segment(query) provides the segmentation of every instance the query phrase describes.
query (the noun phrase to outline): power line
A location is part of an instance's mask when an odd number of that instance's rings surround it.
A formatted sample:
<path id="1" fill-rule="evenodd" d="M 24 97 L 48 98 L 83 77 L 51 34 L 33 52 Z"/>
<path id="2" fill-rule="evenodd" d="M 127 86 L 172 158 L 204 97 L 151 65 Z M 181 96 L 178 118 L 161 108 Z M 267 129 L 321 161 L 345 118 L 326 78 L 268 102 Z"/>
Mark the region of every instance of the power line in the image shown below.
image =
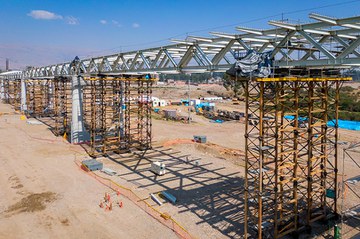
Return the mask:
<path id="1" fill-rule="evenodd" d="M 345 5 L 357 2 L 360 2 L 360 0 L 350 0 L 352 1 L 347 1 L 339 3 L 329 4 L 316 7 L 302 9 L 291 11 L 279 13 L 276 14 L 263 17 L 257 18 L 232 24 L 225 25 L 214 27 L 201 29 L 193 31 L 181 33 L 170 37 L 152 41 L 134 44 L 123 45 L 107 49 L 91 52 L 91 53 L 87 55 L 108 51 L 112 51 L 118 49 L 120 49 L 120 51 L 124 48 L 132 47 L 137 46 L 142 46 L 147 45 L 164 42 L 168 42 L 170 39 L 195 33 L 206 32 L 219 29 L 237 26 L 238 25 L 251 23 L 269 19 L 281 16 L 299 13 L 303 12 L 307 12 L 326 8 L 338 6 Z"/>
<path id="2" fill-rule="evenodd" d="M 325 8 L 332 7 L 336 6 L 345 5 L 356 2 L 360 2 L 360 0 L 351 0 L 353 1 L 341 2 L 343 3 L 330 4 L 317 7 L 303 9 L 285 12 L 280 13 L 263 17 L 249 20 L 247 21 L 243 21 L 238 23 L 216 27 L 210 28 L 205 29 L 191 32 L 192 33 L 207 31 L 228 27 L 236 26 L 237 25 L 251 23 L 259 21 L 268 19 L 285 15 L 294 14 L 298 13 L 311 11 L 313 10 L 317 10 Z"/>

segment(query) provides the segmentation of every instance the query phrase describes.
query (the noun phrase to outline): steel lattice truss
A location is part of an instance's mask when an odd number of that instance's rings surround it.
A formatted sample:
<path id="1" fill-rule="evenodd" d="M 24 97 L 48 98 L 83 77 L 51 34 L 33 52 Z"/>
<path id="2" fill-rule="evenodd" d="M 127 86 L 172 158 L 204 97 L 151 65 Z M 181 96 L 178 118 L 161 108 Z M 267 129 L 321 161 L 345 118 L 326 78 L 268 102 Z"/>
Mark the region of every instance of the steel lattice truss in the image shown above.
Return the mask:
<path id="1" fill-rule="evenodd" d="M 90 129 L 93 151 L 106 152 L 113 149 L 113 145 L 121 149 L 123 144 L 144 148 L 151 147 L 151 106 L 149 102 L 151 95 L 151 81 L 141 80 L 134 74 L 161 73 L 199 73 L 207 71 L 225 71 L 250 50 L 261 52 L 271 51 L 274 67 L 283 68 L 301 68 L 305 69 L 342 68 L 360 65 L 360 16 L 339 19 L 313 14 L 309 14 L 315 22 L 304 24 L 295 24 L 270 20 L 269 24 L 276 27 L 269 30 L 262 30 L 240 27 L 236 28 L 241 34 L 233 34 L 214 32 L 210 33 L 213 37 L 201 37 L 191 36 L 184 40 L 172 40 L 176 44 L 86 59 L 80 59 L 60 64 L 28 69 L 24 71 L 0 74 L 1 92 L 6 100 L 18 107 L 20 98 L 18 79 L 28 80 L 28 90 L 32 85 L 44 87 L 33 93 L 25 91 L 29 94 L 27 104 L 34 102 L 33 110 L 37 113 L 42 114 L 48 99 L 46 83 L 38 85 L 36 81 L 29 85 L 33 79 L 54 80 L 52 109 L 56 120 L 55 132 L 61 134 L 68 131 L 70 110 L 69 104 L 70 76 L 118 77 L 124 77 L 124 82 L 106 82 L 99 79 L 90 83 L 90 89 L 85 88 L 84 106 L 86 127 Z M 247 232 L 255 238 L 278 238 L 311 228 L 313 222 L 322 219 L 326 219 L 337 214 L 337 128 L 339 93 L 341 83 L 345 78 L 324 78 L 322 72 L 320 78 L 285 78 L 251 79 L 245 83 L 246 101 L 246 144 L 245 227 Z M 327 121 L 335 119 L 335 128 L 327 127 Z M 121 134 L 114 135 L 112 126 Z M 129 81 L 128 75 L 133 75 L 134 81 Z M 72 99 L 72 104 L 80 103 Z"/>
<path id="2" fill-rule="evenodd" d="M 271 51 L 275 66 L 284 67 L 303 67 L 316 66 L 320 67 L 353 66 L 360 66 L 360 54 L 358 50 L 360 43 L 360 16 L 338 19 L 311 13 L 309 17 L 315 22 L 304 24 L 294 24 L 278 21 L 269 21 L 269 25 L 276 26 L 272 29 L 263 30 L 241 27 L 235 28 L 240 34 L 232 34 L 216 32 L 209 32 L 214 37 L 202 37 L 190 36 L 185 40 L 172 40 L 174 44 L 158 47 L 103 56 L 41 67 L 36 67 L 4 77 L 9 78 L 36 78 L 62 76 L 77 74 L 87 75 L 101 73 L 107 74 L 162 73 L 175 73 L 179 72 L 192 73 L 210 71 L 225 71 L 235 62 L 237 58 L 243 55 L 249 50 L 253 49 L 259 52 Z"/>

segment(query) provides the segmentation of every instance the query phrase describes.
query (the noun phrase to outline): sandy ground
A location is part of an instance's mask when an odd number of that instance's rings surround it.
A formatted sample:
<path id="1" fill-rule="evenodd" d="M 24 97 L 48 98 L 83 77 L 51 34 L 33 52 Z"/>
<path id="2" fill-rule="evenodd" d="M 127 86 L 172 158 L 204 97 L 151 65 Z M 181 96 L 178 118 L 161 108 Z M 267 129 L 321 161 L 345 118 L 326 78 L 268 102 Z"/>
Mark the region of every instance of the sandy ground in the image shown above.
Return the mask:
<path id="1" fill-rule="evenodd" d="M 75 152 L 83 153 L 81 146 L 73 146 L 59 138 L 52 135 L 45 125 L 32 125 L 20 120 L 20 115 L 2 115 L 0 119 L 0 212 L 0 238 L 133 238 L 178 238 L 173 232 L 151 217 L 127 199 L 122 198 L 124 204 L 123 208 L 115 208 L 110 212 L 106 212 L 98 206 L 103 196 L 109 189 L 100 184 L 77 167 L 74 162 Z M 0 104 L 0 112 L 12 112 L 11 108 L 7 105 Z"/>
<path id="2" fill-rule="evenodd" d="M 195 115 L 195 113 L 192 113 L 191 116 L 193 120 L 191 124 L 162 120 L 153 120 L 154 134 L 154 141 L 161 143 L 168 140 L 173 139 L 181 138 L 192 139 L 194 135 L 202 135 L 207 136 L 207 140 L 213 143 L 226 147 L 237 149 L 244 149 L 243 146 L 245 142 L 244 135 L 245 126 L 243 123 L 232 121 L 225 122 L 221 124 L 215 123 L 211 123 L 210 120 L 200 116 Z"/>
<path id="3" fill-rule="evenodd" d="M 196 98 L 213 96 L 215 95 L 225 97 L 232 97 L 233 93 L 231 91 L 227 91 L 222 85 L 214 84 L 201 84 L 197 86 L 193 85 L 190 85 L 190 98 L 196 99 Z M 165 99 L 170 99 L 174 100 L 187 99 L 188 97 L 188 89 L 189 89 L 188 85 L 158 85 L 153 88 L 153 95 L 160 98 Z"/>
<path id="4" fill-rule="evenodd" d="M 156 205 L 150 198 L 146 201 L 163 213 L 167 213 L 184 227 L 194 238 L 240 238 L 243 233 L 243 176 L 243 168 L 236 167 L 231 161 L 221 160 L 206 152 L 198 149 L 196 144 L 180 144 L 170 148 L 166 148 L 159 145 L 145 152 L 139 152 L 135 151 L 129 154 L 121 155 L 112 155 L 107 158 L 100 158 L 106 167 L 110 168 L 119 174 L 110 178 L 120 184 L 132 189 L 138 195 L 142 198 L 148 198 L 150 193 L 156 194 L 161 191 L 166 190 L 176 197 L 178 201 L 174 205 L 164 200 L 162 206 Z M 167 170 L 166 174 L 162 176 L 157 176 L 149 170 L 152 161 L 160 161 L 166 164 Z"/>
<path id="5" fill-rule="evenodd" d="M 36 235 L 40 238 L 108 238 L 112 237 L 123 238 L 178 238 L 174 233 L 124 198 L 125 207 L 111 212 L 106 212 L 98 207 L 99 200 L 108 189 L 80 170 L 74 163 L 75 151 L 79 154 L 78 159 L 88 159 L 81 147 L 71 145 L 56 137 L 43 125 L 28 125 L 25 121 L 21 121 L 19 115 L 2 115 L 0 119 L 0 188 L 0 238 L 30 238 Z M 244 123 L 231 121 L 220 124 L 212 123 L 207 119 L 192 113 L 193 122 L 189 125 L 179 122 L 160 120 L 153 120 L 153 149 L 145 152 L 136 151 L 126 154 L 114 154 L 107 158 L 98 158 L 106 167 L 116 171 L 117 175 L 111 177 L 98 171 L 99 175 L 106 177 L 130 189 L 160 212 L 168 214 L 187 230 L 195 238 L 240 238 L 243 234 L 243 188 L 244 178 L 243 157 L 241 153 L 244 148 Z M 345 157 L 345 179 L 358 179 L 360 170 L 357 166 L 360 156 L 360 152 L 350 152 L 355 162 L 349 157 Z M 159 206 L 148 197 L 150 193 L 157 193 L 164 190 L 171 192 L 179 201 L 174 205 L 161 198 L 163 205 Z M 346 143 L 341 147 L 347 147 L 353 142 L 359 141 L 360 132 L 339 129 L 340 140 Z M 163 161 L 168 168 L 165 176 L 155 176 L 149 169 L 152 161 Z M 345 238 L 357 238 L 360 228 L 352 221 L 345 221 L 344 226 Z M 360 201 L 349 189 L 345 191 L 344 210 L 359 206 Z M 171 89 L 170 94 L 162 91 L 156 96 L 169 95 L 173 98 L 185 96 L 186 86 L 177 90 Z M 243 104 L 237 105 L 225 101 L 217 103 L 222 109 L 243 111 Z M 208 145 L 200 145 L 189 142 L 196 135 L 207 135 Z M 36 210 L 32 211 L 21 205 L 38 200 L 44 204 L 34 204 Z M 236 156 L 222 154 L 222 149 L 231 150 L 240 154 Z M 9 106 L 0 104 L 0 112 L 13 112 Z M 355 192 L 360 192 L 360 181 L 350 185 Z M 342 150 L 340 147 L 340 168 L 339 172 L 342 176 Z M 206 96 L 207 87 L 195 94 Z M 184 139 L 184 143 L 174 143 L 179 139 Z"/>

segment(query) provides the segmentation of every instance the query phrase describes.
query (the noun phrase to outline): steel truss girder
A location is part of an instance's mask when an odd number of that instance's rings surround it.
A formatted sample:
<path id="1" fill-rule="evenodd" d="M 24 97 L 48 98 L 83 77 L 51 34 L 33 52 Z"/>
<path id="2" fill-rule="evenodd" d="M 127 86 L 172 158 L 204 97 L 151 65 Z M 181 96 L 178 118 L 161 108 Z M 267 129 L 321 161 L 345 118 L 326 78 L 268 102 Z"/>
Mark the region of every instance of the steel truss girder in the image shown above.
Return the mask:
<path id="1" fill-rule="evenodd" d="M 310 13 L 310 18 L 315 19 L 315 23 L 301 24 L 293 24 L 269 20 L 269 24 L 277 27 L 269 30 L 260 30 L 240 27 L 236 28 L 244 34 L 215 33 L 209 33 L 216 37 L 190 37 L 186 40 L 172 40 L 175 44 L 103 56 L 79 60 L 79 62 L 68 62 L 46 66 L 29 68 L 21 72 L 0 74 L 0 77 L 8 79 L 33 79 L 50 78 L 80 74 L 84 76 L 101 73 L 106 74 L 126 74 L 161 73 L 195 73 L 209 71 L 226 71 L 236 60 L 238 54 L 244 55 L 249 50 L 253 49 L 261 52 L 268 51 L 273 51 L 274 67 L 302 67 L 306 66 L 341 67 L 360 66 L 360 55 L 358 51 L 360 43 L 360 16 L 337 19 Z"/>

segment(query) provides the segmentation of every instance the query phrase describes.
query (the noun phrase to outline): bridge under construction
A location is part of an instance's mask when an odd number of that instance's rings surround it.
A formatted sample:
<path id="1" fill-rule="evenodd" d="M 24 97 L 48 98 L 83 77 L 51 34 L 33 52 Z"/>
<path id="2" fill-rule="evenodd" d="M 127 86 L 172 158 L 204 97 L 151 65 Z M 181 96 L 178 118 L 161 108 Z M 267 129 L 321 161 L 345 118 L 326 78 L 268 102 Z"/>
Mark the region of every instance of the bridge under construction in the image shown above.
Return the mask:
<path id="1" fill-rule="evenodd" d="M 152 142 L 151 121 L 152 103 L 151 105 L 152 85 L 159 73 L 186 73 L 225 72 L 253 52 L 260 54 L 266 53 L 271 63 L 269 75 L 263 78 L 254 72 L 255 68 L 247 72 L 241 72 L 242 65 L 235 67 L 234 79 L 241 82 L 245 90 L 246 115 L 245 142 L 245 238 L 274 238 L 297 237 L 304 232 L 310 233 L 313 223 L 320 221 L 337 220 L 340 214 L 338 206 L 339 191 L 338 184 L 338 134 L 339 92 L 343 83 L 352 79 L 344 76 L 344 70 L 360 66 L 360 16 L 338 19 L 313 13 L 308 16 L 315 21 L 304 24 L 293 24 L 281 21 L 268 21 L 273 28 L 264 30 L 237 26 L 237 34 L 211 32 L 212 37 L 189 36 L 186 40 L 173 39 L 173 44 L 164 46 L 85 59 L 76 58 L 72 61 L 59 64 L 29 68 L 23 71 L 6 72 L 0 75 L 0 96 L 3 101 L 13 105 L 15 109 L 34 117 L 47 117 L 51 119 L 52 129 L 56 135 L 67 136 L 72 143 L 89 142 L 89 154 L 93 156 L 125 151 L 132 148 L 149 149 Z M 329 120 L 333 122 L 336 127 L 328 127 Z M 260 63 L 256 62 L 256 70 Z"/>

